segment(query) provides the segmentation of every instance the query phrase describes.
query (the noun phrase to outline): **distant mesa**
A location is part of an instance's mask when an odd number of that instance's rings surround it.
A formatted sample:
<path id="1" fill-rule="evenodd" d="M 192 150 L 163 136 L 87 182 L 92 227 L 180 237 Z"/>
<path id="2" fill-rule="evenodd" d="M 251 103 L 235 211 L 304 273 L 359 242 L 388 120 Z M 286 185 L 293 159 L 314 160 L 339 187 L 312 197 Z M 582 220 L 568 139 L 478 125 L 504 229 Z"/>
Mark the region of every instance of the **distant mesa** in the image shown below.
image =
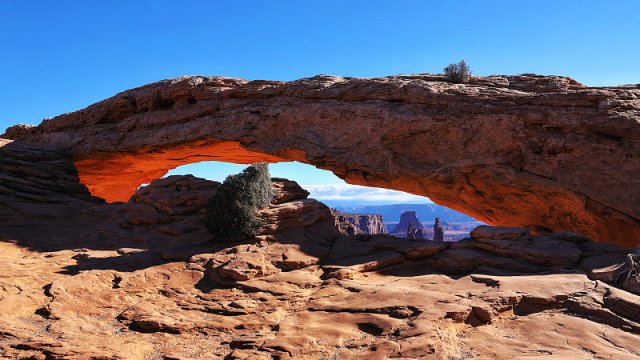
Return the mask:
<path id="1" fill-rule="evenodd" d="M 392 235 L 402 237 L 411 237 L 411 233 L 413 237 L 417 236 L 418 230 L 422 230 L 424 227 L 416 215 L 416 211 L 404 211 L 400 216 L 400 220 L 398 224 L 391 233 Z M 420 235 L 420 239 L 423 237 Z M 422 231 L 419 232 L 422 234 Z"/>
<path id="2" fill-rule="evenodd" d="M 425 227 L 417 216 L 415 211 L 404 211 L 400 217 L 400 221 L 391 234 L 395 236 L 402 237 L 413 240 L 432 240 L 436 242 L 443 242 L 445 239 L 445 231 L 440 222 L 440 217 L 436 217 L 433 227 L 433 234 L 428 234 Z M 430 239 L 428 235 L 432 235 Z"/>
<path id="3" fill-rule="evenodd" d="M 403 229 L 399 228 L 397 233 L 395 233 L 399 223 L 401 214 L 407 211 L 415 211 L 417 219 L 425 219 L 426 221 L 420 221 L 424 227 L 420 229 L 422 234 L 422 239 L 434 239 L 434 233 L 433 222 L 427 221 L 438 217 L 441 219 L 441 225 L 445 231 L 445 240 L 450 241 L 456 241 L 469 236 L 469 232 L 478 225 L 487 225 L 464 214 L 440 205 L 430 203 L 425 204 L 397 204 L 375 205 L 362 205 L 352 204 L 348 206 L 338 206 L 338 210 L 344 213 L 355 214 L 379 214 L 383 217 L 385 226 L 394 236 L 407 237 L 407 229 Z"/>
<path id="4" fill-rule="evenodd" d="M 335 209 L 331 209 L 332 215 L 334 216 L 336 228 L 343 234 L 348 235 L 371 234 L 386 234 L 387 230 L 384 223 L 382 215 L 376 214 L 350 214 L 341 212 Z"/>

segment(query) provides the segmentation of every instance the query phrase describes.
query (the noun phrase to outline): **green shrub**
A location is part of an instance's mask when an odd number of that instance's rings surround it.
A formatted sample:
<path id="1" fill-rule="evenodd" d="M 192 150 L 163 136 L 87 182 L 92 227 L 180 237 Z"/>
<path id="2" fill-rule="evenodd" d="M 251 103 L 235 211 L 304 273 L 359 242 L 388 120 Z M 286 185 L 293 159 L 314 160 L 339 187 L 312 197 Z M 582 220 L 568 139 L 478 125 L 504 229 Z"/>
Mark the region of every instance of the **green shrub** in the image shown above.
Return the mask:
<path id="1" fill-rule="evenodd" d="M 471 71 L 470 69 L 464 60 L 462 60 L 456 64 L 450 64 L 444 68 L 444 74 L 449 82 L 456 83 L 467 83 L 471 75 Z"/>
<path id="2" fill-rule="evenodd" d="M 259 210 L 268 207 L 274 195 L 267 163 L 258 163 L 248 167 L 238 174 L 228 176 L 208 202 L 206 224 L 210 233 L 220 240 L 237 241 L 245 240 L 258 234 L 259 227 L 263 224 L 258 215 Z"/>

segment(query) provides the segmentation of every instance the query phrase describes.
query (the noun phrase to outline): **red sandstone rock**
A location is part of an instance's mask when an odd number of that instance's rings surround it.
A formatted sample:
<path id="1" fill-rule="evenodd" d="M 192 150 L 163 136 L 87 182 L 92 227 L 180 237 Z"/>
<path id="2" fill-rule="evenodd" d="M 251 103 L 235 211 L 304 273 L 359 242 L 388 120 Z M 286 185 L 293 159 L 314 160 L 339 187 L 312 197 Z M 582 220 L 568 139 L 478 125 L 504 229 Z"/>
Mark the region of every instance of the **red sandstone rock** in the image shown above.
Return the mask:
<path id="1" fill-rule="evenodd" d="M 8 129 L 4 136 L 26 142 L 50 145 L 71 150 L 80 178 L 93 194 L 111 201 L 126 201 L 140 184 L 160 177 L 170 168 L 195 161 L 214 160 L 241 162 L 297 160 L 327 169 L 351 183 L 395 189 L 422 195 L 490 224 L 579 232 L 593 239 L 632 246 L 640 245 L 640 179 L 637 175 L 640 150 L 640 127 L 637 113 L 640 108 L 640 90 L 637 86 L 590 88 L 564 77 L 529 75 L 474 77 L 467 85 L 451 84 L 434 75 L 404 75 L 370 79 L 345 78 L 325 75 L 290 82 L 241 80 L 221 77 L 185 77 L 167 80 L 126 91 L 74 113 L 61 115 L 32 128 L 21 126 Z"/>
<path id="2" fill-rule="evenodd" d="M 640 297 L 593 279 L 602 265 L 612 265 L 631 250 L 610 244 L 594 243 L 573 233 L 532 233 L 527 229 L 481 227 L 473 231 L 474 237 L 457 243 L 403 240 L 387 235 L 343 236 L 337 232 L 329 207 L 305 196 L 293 183 L 277 180 L 278 200 L 262 213 L 267 223 L 263 234 L 249 244 L 217 243 L 205 229 L 205 198 L 214 193 L 218 183 L 187 176 L 175 176 L 155 181 L 138 191 L 125 203 L 108 204 L 91 197 L 78 181 L 65 154 L 29 145 L 1 146 L 0 239 L 0 357 L 10 359 L 132 359 L 409 358 L 523 358 L 530 357 L 635 359 L 640 351 L 638 343 Z"/>
<path id="3" fill-rule="evenodd" d="M 274 189 L 276 190 L 276 194 L 271 202 L 274 204 L 280 204 L 297 200 L 303 200 L 308 198 L 309 192 L 301 187 L 295 181 L 291 181 L 287 179 L 272 178 Z"/>

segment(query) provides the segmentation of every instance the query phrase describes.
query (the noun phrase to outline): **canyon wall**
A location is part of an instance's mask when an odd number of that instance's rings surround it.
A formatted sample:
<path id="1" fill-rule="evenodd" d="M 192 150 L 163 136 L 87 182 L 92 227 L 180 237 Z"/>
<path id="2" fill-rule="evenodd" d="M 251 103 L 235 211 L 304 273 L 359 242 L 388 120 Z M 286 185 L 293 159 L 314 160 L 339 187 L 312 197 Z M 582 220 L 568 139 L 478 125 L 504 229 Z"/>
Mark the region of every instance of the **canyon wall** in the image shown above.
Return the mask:
<path id="1" fill-rule="evenodd" d="M 340 232 L 347 235 L 370 234 L 386 234 L 387 230 L 384 224 L 382 215 L 376 214 L 351 214 L 345 213 L 332 209 L 332 213 L 335 219 L 335 226 Z"/>

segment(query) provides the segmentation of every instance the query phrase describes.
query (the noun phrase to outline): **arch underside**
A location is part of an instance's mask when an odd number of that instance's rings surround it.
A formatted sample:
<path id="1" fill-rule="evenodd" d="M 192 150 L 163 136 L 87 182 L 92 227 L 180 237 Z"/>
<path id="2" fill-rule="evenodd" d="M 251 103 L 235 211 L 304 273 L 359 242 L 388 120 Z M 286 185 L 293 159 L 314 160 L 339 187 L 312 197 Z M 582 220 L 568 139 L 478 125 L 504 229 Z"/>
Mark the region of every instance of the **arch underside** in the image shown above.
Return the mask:
<path id="1" fill-rule="evenodd" d="M 538 178 L 528 181 L 507 168 L 471 165 L 453 167 L 451 174 L 442 169 L 435 173 L 421 177 L 396 173 L 389 177 L 380 178 L 347 168 L 333 167 L 322 162 L 318 167 L 331 171 L 350 184 L 394 189 L 429 197 L 435 202 L 466 214 L 492 225 L 525 226 L 535 231 L 571 229 L 595 238 L 601 237 L 594 225 L 606 218 L 607 224 L 612 225 L 614 236 L 630 221 L 629 217 L 599 203 L 550 184 L 541 185 Z M 297 161 L 313 165 L 313 161 L 306 159 L 304 151 L 297 149 L 286 149 L 273 154 L 247 149 L 238 141 L 212 140 L 179 145 L 171 148 L 120 154 L 112 153 L 88 159 L 74 161 L 81 181 L 93 195 L 101 197 L 110 202 L 127 201 L 139 186 L 163 176 L 170 170 L 182 165 L 204 161 L 216 161 L 243 164 L 262 162 L 272 163 L 290 161 Z M 514 218 L 510 221 L 505 215 L 515 203 L 531 209 L 536 209 L 539 213 L 529 212 L 530 221 L 524 223 L 519 212 L 513 211 Z M 495 202 L 483 202 L 487 197 L 500 200 L 505 206 L 496 207 Z M 554 199 L 554 207 L 549 211 L 549 199 Z M 545 218 L 544 226 L 534 219 Z"/>

